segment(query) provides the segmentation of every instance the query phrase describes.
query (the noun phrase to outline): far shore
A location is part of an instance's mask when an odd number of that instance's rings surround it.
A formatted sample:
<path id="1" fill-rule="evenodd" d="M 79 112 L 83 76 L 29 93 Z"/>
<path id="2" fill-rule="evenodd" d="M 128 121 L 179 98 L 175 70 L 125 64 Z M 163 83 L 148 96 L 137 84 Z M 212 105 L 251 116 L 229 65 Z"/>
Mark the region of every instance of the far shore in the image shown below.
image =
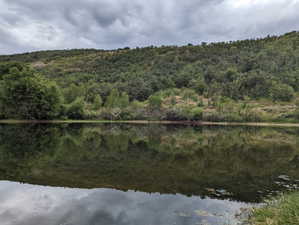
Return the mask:
<path id="1" fill-rule="evenodd" d="M 247 126 L 270 127 L 299 127 L 299 123 L 284 123 L 256 122 L 219 122 L 197 121 L 161 121 L 139 120 L 123 121 L 111 120 L 0 120 L 0 124 L 48 124 L 52 123 L 71 124 L 78 124 L 83 123 L 85 124 L 90 123 L 107 124 L 112 123 L 117 124 L 156 124 L 181 125 L 204 126 Z"/>

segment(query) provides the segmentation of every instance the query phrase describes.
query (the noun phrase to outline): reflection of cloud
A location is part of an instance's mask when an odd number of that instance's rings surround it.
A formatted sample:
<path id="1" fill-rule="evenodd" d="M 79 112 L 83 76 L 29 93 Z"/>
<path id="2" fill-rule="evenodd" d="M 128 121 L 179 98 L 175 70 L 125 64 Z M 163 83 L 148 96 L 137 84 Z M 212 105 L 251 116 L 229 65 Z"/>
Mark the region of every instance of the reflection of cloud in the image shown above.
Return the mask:
<path id="1" fill-rule="evenodd" d="M 201 199 L 198 197 L 187 197 L 180 195 L 171 195 L 149 194 L 131 191 L 125 192 L 107 189 L 97 189 L 91 190 L 58 188 L 37 186 L 7 182 L 1 182 L 0 189 L 0 217 L 1 225 L 69 225 L 73 224 L 80 225 L 140 225 L 172 224 L 179 221 L 181 225 L 188 225 L 200 221 L 200 217 L 194 215 L 194 210 L 205 210 L 211 213 L 224 214 L 228 210 L 232 217 L 236 210 L 246 204 L 219 200 Z M 211 222 L 216 221 L 218 224 L 220 218 L 211 218 Z M 181 217 L 179 213 L 188 215 L 185 217 Z"/>
<path id="2" fill-rule="evenodd" d="M 0 54 L 40 49 L 71 48 L 114 48 L 128 46 L 136 46 L 170 44 L 200 43 L 202 41 L 222 41 L 234 39 L 240 39 L 281 33 L 297 29 L 299 25 L 299 2 L 295 0 L 192 0 L 185 1 L 163 0 L 144 1 L 140 0 L 63 0 L 42 1 L 38 0 L 1 0 L 0 5 L 0 32 L 5 31 L 4 36 L 13 36 L 11 40 L 5 38 L 0 41 Z"/>

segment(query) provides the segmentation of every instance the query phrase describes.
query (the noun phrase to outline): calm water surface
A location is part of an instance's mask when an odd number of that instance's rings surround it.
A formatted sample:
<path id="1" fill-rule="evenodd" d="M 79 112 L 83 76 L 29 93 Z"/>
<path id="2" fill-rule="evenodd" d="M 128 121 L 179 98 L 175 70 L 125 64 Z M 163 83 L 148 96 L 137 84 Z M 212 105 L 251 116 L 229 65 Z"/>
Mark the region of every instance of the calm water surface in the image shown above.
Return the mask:
<path id="1" fill-rule="evenodd" d="M 287 191 L 296 189 L 299 181 L 299 128 L 225 127 L 195 127 L 164 125 L 107 125 L 78 124 L 74 125 L 20 124 L 17 125 L 0 125 L 0 225 L 7 225 L 194 225 L 207 224 L 214 225 L 240 224 L 246 208 L 259 204 L 263 198 Z"/>

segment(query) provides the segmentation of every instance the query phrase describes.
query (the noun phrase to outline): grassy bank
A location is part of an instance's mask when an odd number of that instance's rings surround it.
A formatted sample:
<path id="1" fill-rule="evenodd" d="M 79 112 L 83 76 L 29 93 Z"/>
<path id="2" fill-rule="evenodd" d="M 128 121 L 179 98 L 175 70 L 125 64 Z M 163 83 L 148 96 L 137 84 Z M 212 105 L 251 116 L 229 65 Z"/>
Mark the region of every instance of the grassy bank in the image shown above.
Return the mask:
<path id="1" fill-rule="evenodd" d="M 286 194 L 275 200 L 268 203 L 266 207 L 255 209 L 252 216 L 250 220 L 250 224 L 255 225 L 299 225 L 299 192 L 295 192 L 297 193 Z"/>

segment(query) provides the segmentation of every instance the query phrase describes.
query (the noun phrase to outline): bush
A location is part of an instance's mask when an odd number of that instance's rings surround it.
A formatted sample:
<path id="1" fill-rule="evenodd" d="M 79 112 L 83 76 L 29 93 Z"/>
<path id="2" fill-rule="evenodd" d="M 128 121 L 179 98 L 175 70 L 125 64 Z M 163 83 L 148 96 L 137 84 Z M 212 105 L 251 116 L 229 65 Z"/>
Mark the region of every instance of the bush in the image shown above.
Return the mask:
<path id="1" fill-rule="evenodd" d="M 104 117 L 102 117 L 102 113 L 101 111 L 89 110 L 84 110 L 84 119 L 91 120 L 100 120 Z"/>
<path id="2" fill-rule="evenodd" d="M 130 120 L 128 119 L 137 120 L 142 120 L 147 119 L 147 113 L 146 109 L 145 104 L 136 100 L 132 102 L 131 102 L 130 106 L 127 109 L 128 112 L 125 118 L 125 119 Z"/>
<path id="3" fill-rule="evenodd" d="M 166 120 L 175 121 L 185 120 L 185 119 L 182 115 L 181 109 L 177 107 L 173 107 L 171 108 L 167 108 L 166 110 L 166 114 L 165 118 Z"/>
<path id="4" fill-rule="evenodd" d="M 285 102 L 291 101 L 294 97 L 295 94 L 294 89 L 290 86 L 286 84 L 276 83 L 274 83 L 272 87 L 270 89 L 270 96 L 272 100 L 277 101 L 287 101 Z"/>
<path id="5" fill-rule="evenodd" d="M 72 103 L 66 106 L 66 116 L 70 119 L 83 119 L 84 117 L 84 101 L 82 97 L 78 98 L 76 98 Z"/>
<path id="6" fill-rule="evenodd" d="M 203 116 L 203 109 L 199 107 L 194 107 L 196 108 L 191 109 L 191 114 L 192 120 L 202 120 Z"/>
<path id="7" fill-rule="evenodd" d="M 203 115 L 203 111 L 202 108 L 198 107 L 186 106 L 181 106 L 179 107 L 173 107 L 166 109 L 166 113 L 165 117 L 166 120 L 179 121 L 183 121 L 198 120 L 202 120 Z"/>
<path id="8" fill-rule="evenodd" d="M 101 112 L 101 117 L 106 120 L 118 120 L 122 118 L 120 118 L 122 111 L 120 108 L 116 107 L 112 108 L 103 108 Z"/>
<path id="9" fill-rule="evenodd" d="M 149 102 L 149 106 L 151 110 L 159 110 L 161 108 L 162 102 L 162 98 L 160 96 L 154 95 L 155 96 L 150 96 L 148 100 Z"/>

